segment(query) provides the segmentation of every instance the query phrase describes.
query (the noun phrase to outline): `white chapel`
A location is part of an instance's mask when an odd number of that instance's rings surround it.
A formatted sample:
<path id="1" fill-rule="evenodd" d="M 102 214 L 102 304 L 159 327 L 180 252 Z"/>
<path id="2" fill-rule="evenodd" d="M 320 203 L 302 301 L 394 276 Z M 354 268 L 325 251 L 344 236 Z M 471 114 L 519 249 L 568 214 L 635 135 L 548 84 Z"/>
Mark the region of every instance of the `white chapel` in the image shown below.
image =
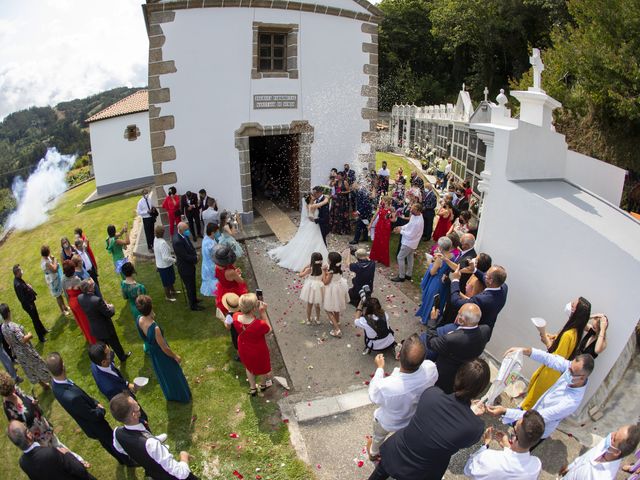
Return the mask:
<path id="1" fill-rule="evenodd" d="M 253 198 L 271 184 L 278 184 L 280 200 L 298 207 L 300 196 L 316 184 L 325 183 L 330 169 L 349 163 L 357 168 L 374 165 L 375 157 L 373 142 L 377 118 L 378 52 L 378 23 L 382 12 L 365 0 L 284 1 L 280 0 L 148 0 L 143 7 L 149 39 L 149 114 L 151 154 L 157 199 L 163 199 L 169 186 L 175 185 L 179 193 L 205 188 L 224 209 L 241 212 L 245 221 L 253 219 Z"/>

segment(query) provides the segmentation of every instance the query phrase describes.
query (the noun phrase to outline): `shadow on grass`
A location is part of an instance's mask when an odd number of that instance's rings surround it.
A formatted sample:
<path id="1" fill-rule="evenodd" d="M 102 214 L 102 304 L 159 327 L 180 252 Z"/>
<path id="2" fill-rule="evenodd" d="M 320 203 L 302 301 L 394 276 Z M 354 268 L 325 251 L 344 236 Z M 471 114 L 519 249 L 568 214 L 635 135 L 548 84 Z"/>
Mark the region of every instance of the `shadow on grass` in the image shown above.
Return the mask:
<path id="1" fill-rule="evenodd" d="M 115 480 L 135 480 L 138 478 L 136 474 L 136 468 L 131 468 L 123 466 L 125 465 L 118 464 L 115 471 Z"/>
<path id="2" fill-rule="evenodd" d="M 193 414 L 193 401 L 187 404 L 172 402 L 166 402 L 167 418 L 167 433 L 169 437 L 175 441 L 176 449 L 178 452 L 182 450 L 189 450 L 192 444 L 192 437 L 197 419 L 197 415 Z"/>
<path id="3" fill-rule="evenodd" d="M 103 207 L 110 204 L 119 203 L 127 200 L 134 197 L 133 195 L 119 195 L 112 197 L 107 198 L 100 200 L 87 204 L 82 205 L 78 211 L 78 215 L 89 212 L 95 209 Z"/>

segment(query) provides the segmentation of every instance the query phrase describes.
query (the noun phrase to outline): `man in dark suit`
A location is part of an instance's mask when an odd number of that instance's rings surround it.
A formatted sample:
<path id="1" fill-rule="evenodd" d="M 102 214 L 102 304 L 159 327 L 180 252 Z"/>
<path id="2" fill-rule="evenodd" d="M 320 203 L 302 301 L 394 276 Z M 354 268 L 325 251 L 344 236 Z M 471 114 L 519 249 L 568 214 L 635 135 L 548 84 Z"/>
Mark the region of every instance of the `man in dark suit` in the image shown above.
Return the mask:
<path id="1" fill-rule="evenodd" d="M 23 273 L 22 269 L 19 264 L 13 266 L 14 282 L 14 289 L 17 297 L 24 311 L 28 313 L 32 321 L 35 330 L 40 342 L 45 342 L 46 340 L 45 335 L 49 332 L 41 322 L 35 302 L 37 294 L 30 284 L 28 284 L 22 279 Z"/>
<path id="2" fill-rule="evenodd" d="M 198 237 L 203 237 L 201 227 L 198 195 L 188 190 L 181 198 L 181 209 L 188 222 L 194 241 L 198 241 Z"/>
<path id="3" fill-rule="evenodd" d="M 60 447 L 42 447 L 38 442 L 34 442 L 33 436 L 24 423 L 13 419 L 9 424 L 7 434 L 12 443 L 23 451 L 19 461 L 20 467 L 31 480 L 97 480 L 87 470 L 85 466 L 66 448 Z"/>
<path id="4" fill-rule="evenodd" d="M 91 361 L 91 369 L 94 380 L 100 391 L 109 401 L 116 395 L 120 393 L 128 393 L 132 398 L 136 399 L 135 394 L 139 388 L 125 379 L 121 372 L 115 365 L 113 361 L 113 352 L 108 345 L 101 342 L 96 342 L 95 344 L 88 347 L 88 354 Z M 147 415 L 141 407 L 141 421 L 149 430 Z"/>
<path id="5" fill-rule="evenodd" d="M 194 311 L 202 310 L 205 308 L 197 304 L 199 303 L 196 292 L 196 267 L 198 260 L 197 253 L 189 237 L 191 233 L 187 224 L 183 222 L 180 222 L 172 240 L 174 252 L 177 260 L 177 269 L 184 283 L 190 308 Z"/>
<path id="6" fill-rule="evenodd" d="M 391 476 L 397 480 L 440 480 L 446 472 L 451 456 L 461 449 L 470 447 L 480 440 L 484 431 L 484 423 L 471 408 L 471 400 L 481 395 L 490 383 L 490 369 L 484 360 L 476 358 L 466 363 L 459 369 L 455 379 L 453 394 L 446 394 L 436 386 L 427 388 L 418 401 L 417 409 L 408 426 L 398 431 L 383 443 L 380 450 L 381 460 L 368 480 L 384 480 Z"/>
<path id="7" fill-rule="evenodd" d="M 121 465 L 135 466 L 128 457 L 117 452 L 113 446 L 113 431 L 105 417 L 106 410 L 99 402 L 91 397 L 83 390 L 67 378 L 63 361 L 59 353 L 53 352 L 47 356 L 46 361 L 47 366 L 53 377 L 53 381 L 51 385 L 54 396 L 62 406 L 76 422 L 88 437 L 99 441 L 105 450 L 117 460 Z"/>
<path id="8" fill-rule="evenodd" d="M 423 195 L 422 201 L 423 209 L 422 213 L 424 222 L 423 239 L 427 240 L 431 240 L 435 215 L 435 211 L 438 201 L 438 195 L 431 183 L 427 182 L 426 187 L 422 189 Z"/>
<path id="9" fill-rule="evenodd" d="M 356 200 L 356 207 L 357 219 L 354 239 L 348 243 L 354 245 L 359 243 L 362 235 L 362 241 L 368 241 L 368 228 L 373 212 L 370 192 L 365 183 L 360 186 L 357 182 L 354 186 L 356 190 L 355 194 Z"/>
<path id="10" fill-rule="evenodd" d="M 92 279 L 88 278 L 80 283 L 80 289 L 82 292 L 78 297 L 78 303 L 85 313 L 88 319 L 91 333 L 95 338 L 109 345 L 114 351 L 121 362 L 125 362 L 131 354 L 130 351 L 125 353 L 119 339 L 111 318 L 112 318 L 115 312 L 114 306 L 110 304 L 106 304 L 104 300 L 95 294 L 95 285 Z"/>
<path id="11" fill-rule="evenodd" d="M 326 238 L 328 234 L 330 229 L 329 224 L 329 207 L 328 202 L 319 208 L 319 212 L 318 217 L 314 220 L 320 227 L 321 233 L 324 242 L 326 246 L 327 244 Z M 325 199 L 322 188 L 318 186 L 313 188 L 313 197 L 315 201 L 314 203 L 318 204 L 322 203 Z"/>
<path id="12" fill-rule="evenodd" d="M 438 370 L 438 380 L 436 384 L 446 393 L 451 393 L 453 390 L 456 373 L 461 364 L 481 355 L 490 336 L 490 330 L 488 326 L 479 324 L 481 317 L 480 308 L 474 304 L 466 304 L 461 307 L 454 323 L 457 329 L 439 336 L 436 329 L 436 323 L 438 316 L 438 312 L 434 307 L 431 313 L 431 318 L 427 325 L 427 332 L 422 334 L 421 338 L 425 343 L 428 352 L 432 355 L 437 355 L 435 362 Z"/>
<path id="13" fill-rule="evenodd" d="M 470 261 L 474 259 L 477 255 L 475 249 L 475 236 L 469 233 L 465 233 L 460 239 L 461 247 L 461 254 L 456 262 L 460 267 L 461 269 L 467 267 Z M 440 324 L 443 325 L 449 324 L 453 322 L 459 309 L 455 307 L 451 304 L 450 285 L 450 280 L 449 275 L 446 275 L 441 279 L 446 286 L 445 290 L 446 294 L 446 302 L 442 318 Z M 465 292 L 466 284 L 471 275 L 470 273 L 462 273 L 459 281 L 460 283 L 459 287 L 460 291 Z"/>
<path id="14" fill-rule="evenodd" d="M 370 259 L 366 250 L 361 248 L 355 251 L 356 262 L 350 263 L 349 268 L 355 275 L 352 281 L 352 286 L 348 292 L 351 304 L 357 307 L 361 301 L 360 292 L 364 285 L 368 285 L 372 293 L 376 266 L 376 262 L 371 260 Z"/>
<path id="15" fill-rule="evenodd" d="M 490 268 L 485 274 L 477 269 L 474 273 L 486 287 L 484 291 L 479 294 L 467 299 L 460 296 L 460 281 L 461 273 L 459 270 L 450 274 L 451 282 L 451 303 L 454 308 L 459 308 L 468 303 L 479 305 L 482 314 L 481 324 L 490 326 L 490 337 L 497 319 L 499 313 L 505 305 L 509 287 L 505 284 L 507 276 L 505 269 L 501 266 L 495 265 Z"/>

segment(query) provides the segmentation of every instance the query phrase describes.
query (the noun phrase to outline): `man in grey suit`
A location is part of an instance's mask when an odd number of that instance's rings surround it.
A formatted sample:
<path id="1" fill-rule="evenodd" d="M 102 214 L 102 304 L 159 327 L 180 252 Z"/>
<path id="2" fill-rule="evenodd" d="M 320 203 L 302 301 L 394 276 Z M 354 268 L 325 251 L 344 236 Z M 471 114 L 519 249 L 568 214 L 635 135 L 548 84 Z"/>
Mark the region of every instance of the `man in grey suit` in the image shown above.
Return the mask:
<path id="1" fill-rule="evenodd" d="M 95 294 L 95 285 L 92 279 L 86 279 L 81 282 L 80 289 L 82 292 L 78 297 L 79 304 L 85 313 L 89 322 L 91 333 L 95 338 L 110 346 L 120 361 L 124 363 L 131 354 L 130 351 L 126 353 L 121 345 L 116 331 L 111 318 L 115 312 L 114 306 L 110 304 L 106 304 L 104 300 Z"/>

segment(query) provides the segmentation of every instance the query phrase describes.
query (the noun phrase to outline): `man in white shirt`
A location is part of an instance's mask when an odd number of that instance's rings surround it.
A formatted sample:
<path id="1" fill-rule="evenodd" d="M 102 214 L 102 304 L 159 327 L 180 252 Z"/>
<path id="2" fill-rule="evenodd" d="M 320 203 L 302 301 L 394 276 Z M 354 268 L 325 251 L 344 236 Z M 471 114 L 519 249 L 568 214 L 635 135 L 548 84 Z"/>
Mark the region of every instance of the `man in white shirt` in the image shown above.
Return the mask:
<path id="1" fill-rule="evenodd" d="M 587 354 L 578 355 L 574 360 L 570 361 L 558 355 L 552 354 L 533 348 L 514 347 L 507 350 L 506 355 L 521 350 L 524 355 L 529 356 L 534 360 L 562 373 L 560 377 L 537 401 L 533 408 L 542 415 L 545 422 L 545 430 L 542 436 L 543 440 L 549 437 L 563 419 L 574 413 L 582 401 L 586 388 L 587 380 L 594 367 L 594 358 Z M 487 406 L 485 411 L 494 416 L 503 416 L 502 420 L 504 424 L 511 424 L 524 416 L 525 411 L 520 409 L 507 408 L 500 406 Z"/>
<path id="2" fill-rule="evenodd" d="M 150 252 L 153 252 L 154 228 L 156 217 L 152 215 L 152 204 L 148 197 L 149 192 L 148 189 L 142 189 L 142 196 L 137 205 L 136 212 L 142 219 L 147 247 Z"/>
<path id="3" fill-rule="evenodd" d="M 146 476 L 152 478 L 172 478 L 182 480 L 197 480 L 196 476 L 191 473 L 188 463 L 189 455 L 186 451 L 180 451 L 179 460 L 175 459 L 166 446 L 149 432 L 140 421 L 140 408 L 138 404 L 132 397 L 124 392 L 113 397 L 110 402 L 110 410 L 113 417 L 125 425 L 115 429 L 113 435 L 113 446 L 119 452 L 127 455 L 140 466 L 144 468 Z"/>
<path id="4" fill-rule="evenodd" d="M 369 385 L 369 397 L 372 402 L 380 407 L 374 412 L 373 437 L 367 440 L 367 448 L 370 460 L 374 461 L 379 458 L 379 448 L 389 433 L 397 431 L 407 426 L 416 409 L 419 398 L 426 389 L 434 385 L 438 377 L 437 369 L 434 363 L 425 359 L 425 348 L 418 336 L 414 334 L 405 340 L 400 351 L 400 368 L 395 368 L 390 376 L 384 378 L 384 355 L 380 354 L 375 357 L 376 371 Z"/>
<path id="5" fill-rule="evenodd" d="M 80 257 L 83 263 L 84 268 L 92 279 L 93 279 L 96 286 L 96 293 L 98 296 L 102 296 L 100 290 L 100 286 L 99 286 L 97 269 L 93 263 L 86 250 L 85 242 L 81 238 L 77 238 L 74 243 L 77 253 Z"/>
<path id="6" fill-rule="evenodd" d="M 468 459 L 464 469 L 464 475 L 473 480 L 536 480 L 541 472 L 541 461 L 530 454 L 529 449 L 538 442 L 545 429 L 545 424 L 541 415 L 534 410 L 529 410 L 515 424 L 513 434 L 509 435 L 503 432 L 494 432 L 492 426 L 486 429 L 483 439 L 484 445 Z M 501 446 L 502 450 L 489 450 L 489 444 L 494 437 Z"/>
<path id="7" fill-rule="evenodd" d="M 213 223 L 218 224 L 219 222 L 219 214 L 216 203 L 215 199 L 211 198 L 212 197 L 207 197 L 207 205 L 206 209 L 202 210 L 201 216 L 205 230 L 209 223 Z"/>
<path id="8" fill-rule="evenodd" d="M 593 448 L 574 460 L 569 466 L 562 469 L 560 473 L 565 480 L 614 480 L 616 476 L 623 458 L 631 454 L 636 448 L 640 440 L 640 425 L 625 425 L 616 431 L 609 434 L 604 438 Z"/>
<path id="9" fill-rule="evenodd" d="M 411 281 L 413 272 L 414 254 L 419 244 L 424 228 L 424 220 L 422 214 L 422 204 L 416 203 L 411 206 L 411 216 L 409 221 L 405 226 L 395 228 L 394 232 L 402 234 L 401 246 L 397 256 L 398 268 L 398 276 L 392 279 L 393 282 L 403 282 L 407 280 Z"/>

